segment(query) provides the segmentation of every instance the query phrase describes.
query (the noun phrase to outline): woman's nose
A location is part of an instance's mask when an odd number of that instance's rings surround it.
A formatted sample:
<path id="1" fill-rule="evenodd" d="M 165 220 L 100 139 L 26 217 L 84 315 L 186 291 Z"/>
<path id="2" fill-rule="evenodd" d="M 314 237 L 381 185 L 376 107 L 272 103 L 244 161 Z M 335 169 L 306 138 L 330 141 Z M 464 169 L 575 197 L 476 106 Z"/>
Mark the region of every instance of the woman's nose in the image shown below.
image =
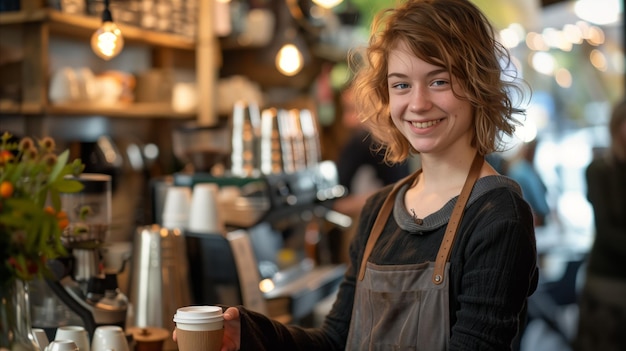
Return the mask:
<path id="1" fill-rule="evenodd" d="M 416 112 L 424 111 L 430 109 L 432 106 L 432 102 L 428 93 L 427 89 L 415 89 L 411 97 L 410 106 L 411 111 Z"/>

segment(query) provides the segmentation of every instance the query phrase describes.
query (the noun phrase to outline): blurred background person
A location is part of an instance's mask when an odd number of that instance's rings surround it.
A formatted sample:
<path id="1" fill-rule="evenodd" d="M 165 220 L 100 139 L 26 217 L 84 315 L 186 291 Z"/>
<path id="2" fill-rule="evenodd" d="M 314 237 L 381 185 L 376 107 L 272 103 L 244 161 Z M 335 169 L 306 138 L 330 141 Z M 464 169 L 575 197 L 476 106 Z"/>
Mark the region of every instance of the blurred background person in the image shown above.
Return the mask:
<path id="1" fill-rule="evenodd" d="M 378 147 L 371 137 L 369 132 L 358 119 L 353 99 L 352 89 L 348 86 L 340 92 L 341 121 L 345 129 L 350 135 L 340 150 L 337 161 L 339 183 L 348 189 L 348 195 L 334 202 L 334 209 L 340 212 L 355 218 L 360 212 L 366 199 L 377 190 L 386 185 L 394 183 L 410 174 L 410 167 L 408 162 L 391 166 L 385 163 L 384 158 L 385 150 Z"/>
<path id="2" fill-rule="evenodd" d="M 354 234 L 360 213 L 368 197 L 384 186 L 391 184 L 411 174 L 411 165 L 407 162 L 392 165 L 388 165 L 384 160 L 385 149 L 379 149 L 368 131 L 362 124 L 358 118 L 354 102 L 352 89 L 347 85 L 339 92 L 338 99 L 339 113 L 343 130 L 349 135 L 340 148 L 337 158 L 338 178 L 339 184 L 345 187 L 347 191 L 347 195 L 336 200 L 333 204 L 333 209 L 348 216 L 352 219 L 352 225 L 337 235 L 329 236 L 330 244 L 334 249 L 333 254 L 339 262 L 348 262 L 348 246 Z"/>
<path id="3" fill-rule="evenodd" d="M 532 209 L 534 217 L 534 223 L 536 227 L 545 225 L 547 218 L 551 212 L 547 199 L 547 188 L 541 177 L 535 168 L 534 161 L 538 142 L 536 138 L 531 141 L 522 143 L 519 147 L 517 153 L 508 160 L 504 161 L 503 170 L 504 174 L 516 181 L 522 187 L 523 196 L 528 202 Z"/>
<path id="4" fill-rule="evenodd" d="M 573 348 L 577 351 L 596 350 L 611 351 L 626 350 L 626 271 L 625 267 L 626 263 L 626 99 L 614 107 L 609 124 L 610 145 L 606 152 L 598 154 L 586 168 L 587 196 L 593 208 L 595 228 L 595 238 L 590 252 L 584 285 L 579 304 L 579 321 L 577 337 Z"/>

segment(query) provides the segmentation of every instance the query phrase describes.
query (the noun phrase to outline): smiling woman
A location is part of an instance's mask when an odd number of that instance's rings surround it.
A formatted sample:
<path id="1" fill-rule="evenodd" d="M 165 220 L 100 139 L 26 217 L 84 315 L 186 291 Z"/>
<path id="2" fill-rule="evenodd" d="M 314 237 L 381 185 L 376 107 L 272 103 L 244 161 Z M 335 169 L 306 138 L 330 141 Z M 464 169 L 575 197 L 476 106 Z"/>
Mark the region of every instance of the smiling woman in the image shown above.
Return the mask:
<path id="1" fill-rule="evenodd" d="M 281 324 L 241 306 L 231 307 L 224 312 L 224 350 L 387 350 L 391 349 L 466 350 L 512 350 L 525 324 L 527 298 L 536 289 L 538 277 L 532 213 L 515 181 L 499 175 L 482 157 L 497 148 L 500 134 L 512 134 L 515 124 L 514 113 L 518 112 L 509 95 L 520 86 L 503 76 L 500 59 L 509 60 L 508 52 L 496 41 L 494 29 L 483 13 L 468 0 L 413 0 L 399 3 L 398 7 L 379 13 L 373 23 L 370 41 L 352 84 L 359 118 L 366 122 L 373 137 L 385 148 L 384 161 L 390 164 L 405 161 L 411 154 L 419 153 L 422 168 L 392 185 L 386 186 L 370 196 L 363 207 L 349 251 L 349 264 L 332 308 L 321 327 L 305 329 Z"/>

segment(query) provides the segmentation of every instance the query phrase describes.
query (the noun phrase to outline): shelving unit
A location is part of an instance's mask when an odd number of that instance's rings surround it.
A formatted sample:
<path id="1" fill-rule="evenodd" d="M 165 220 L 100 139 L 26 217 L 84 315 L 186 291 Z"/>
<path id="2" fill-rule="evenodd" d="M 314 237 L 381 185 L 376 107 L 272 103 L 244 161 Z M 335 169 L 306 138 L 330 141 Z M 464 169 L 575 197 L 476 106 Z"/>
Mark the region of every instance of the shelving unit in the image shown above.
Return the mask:
<path id="1" fill-rule="evenodd" d="M 50 104 L 47 97 L 48 45 L 51 36 L 56 36 L 88 41 L 93 32 L 101 26 L 101 18 L 64 13 L 53 9 L 35 7 L 30 0 L 21 0 L 26 4 L 19 12 L 0 12 L 0 29 L 9 26 L 20 28 L 23 34 L 22 43 L 24 58 L 22 64 L 22 99 L 20 103 L 0 102 L 0 115 L 65 115 L 80 116 L 99 115 L 114 118 L 146 118 L 197 119 L 209 124 L 214 117 L 214 99 L 203 99 L 203 103 L 194 113 L 179 113 L 174 111 L 169 103 L 135 103 L 100 106 L 88 103 L 75 103 L 59 105 Z M 196 77 L 200 96 L 213 96 L 216 82 L 215 50 L 219 50 L 218 41 L 213 37 L 211 16 L 199 16 L 198 21 L 204 31 L 198 40 L 177 34 L 147 30 L 130 25 L 118 24 L 123 34 L 126 45 L 145 45 L 151 49 L 155 67 L 168 65 L 173 51 L 178 50 L 186 51 L 196 56 Z M 213 1 L 199 0 L 199 4 L 204 11 L 210 10 Z"/>

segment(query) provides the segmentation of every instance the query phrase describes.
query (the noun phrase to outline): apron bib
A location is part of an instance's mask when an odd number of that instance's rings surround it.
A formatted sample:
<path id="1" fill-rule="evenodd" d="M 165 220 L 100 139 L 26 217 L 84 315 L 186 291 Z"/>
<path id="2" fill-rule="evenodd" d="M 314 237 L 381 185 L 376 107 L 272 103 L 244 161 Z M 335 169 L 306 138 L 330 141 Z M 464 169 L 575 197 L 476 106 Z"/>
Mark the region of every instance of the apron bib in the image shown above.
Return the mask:
<path id="1" fill-rule="evenodd" d="M 449 221 L 435 262 L 403 265 L 378 265 L 367 261 L 391 213 L 397 192 L 405 184 L 414 181 L 418 173 L 410 176 L 396 184 L 384 202 L 373 225 L 365 250 L 358 277 L 351 321 L 346 347 L 348 351 L 409 350 L 446 350 L 450 336 L 449 313 L 449 269 L 449 256 L 464 209 L 483 162 L 483 157 L 477 154 L 474 159 L 470 171 Z"/>

